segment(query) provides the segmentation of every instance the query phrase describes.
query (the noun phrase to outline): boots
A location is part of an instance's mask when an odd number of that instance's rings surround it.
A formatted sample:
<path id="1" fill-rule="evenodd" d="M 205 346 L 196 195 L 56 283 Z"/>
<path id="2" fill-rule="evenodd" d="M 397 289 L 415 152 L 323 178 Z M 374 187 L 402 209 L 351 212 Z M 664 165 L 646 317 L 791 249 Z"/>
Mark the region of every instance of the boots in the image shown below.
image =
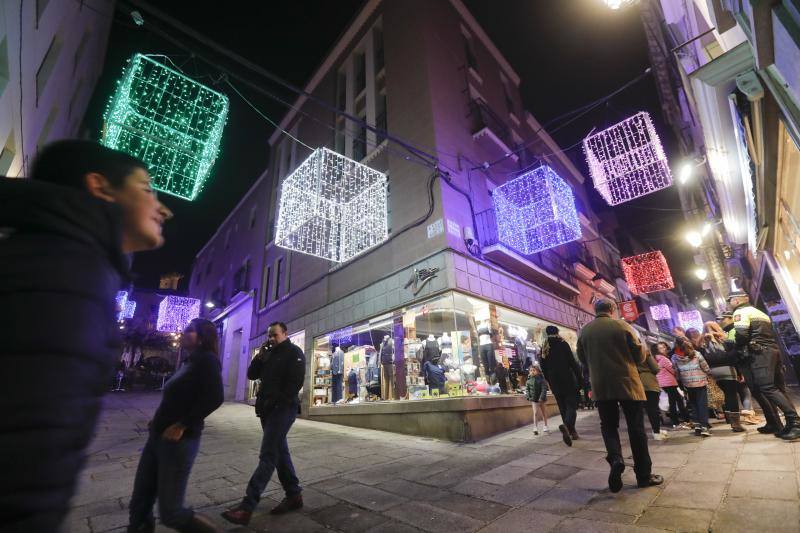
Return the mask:
<path id="1" fill-rule="evenodd" d="M 137 526 L 129 525 L 127 529 L 127 533 L 155 533 L 155 520 L 151 519 Z"/>
<path id="2" fill-rule="evenodd" d="M 784 429 L 780 432 L 775 434 L 775 436 L 784 440 L 796 440 L 800 438 L 800 426 L 797 415 L 785 415 L 786 423 Z"/>
<path id="3" fill-rule="evenodd" d="M 222 533 L 224 530 L 216 526 L 207 516 L 197 513 L 195 513 L 189 523 L 181 528 L 177 528 L 177 531 L 184 533 Z"/>
<path id="4" fill-rule="evenodd" d="M 743 432 L 747 430 L 741 425 L 741 417 L 740 413 L 736 412 L 726 412 L 725 415 L 731 426 L 731 430 L 734 432 Z"/>

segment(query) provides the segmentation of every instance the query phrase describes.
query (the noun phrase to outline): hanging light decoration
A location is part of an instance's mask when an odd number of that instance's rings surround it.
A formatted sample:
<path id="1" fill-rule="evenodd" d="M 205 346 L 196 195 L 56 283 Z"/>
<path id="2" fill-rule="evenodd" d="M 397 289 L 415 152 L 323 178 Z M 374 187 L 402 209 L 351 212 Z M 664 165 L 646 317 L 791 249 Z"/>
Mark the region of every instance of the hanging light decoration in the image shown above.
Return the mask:
<path id="1" fill-rule="evenodd" d="M 116 317 L 117 321 L 122 320 L 127 301 L 128 301 L 128 291 L 117 291 L 115 298 L 115 303 Z"/>
<path id="2" fill-rule="evenodd" d="M 199 316 L 201 303 L 199 299 L 169 295 L 164 298 L 159 305 L 156 329 L 163 332 L 182 332 L 191 320 Z"/>
<path id="3" fill-rule="evenodd" d="M 632 200 L 670 186 L 672 181 L 669 165 L 660 140 L 648 112 L 639 112 L 628 119 L 584 139 L 583 146 L 590 172 L 596 189 L 609 205 L 615 205 Z"/>
<path id="4" fill-rule="evenodd" d="M 125 318 L 130 319 L 134 316 L 136 308 L 136 302 L 131 300 L 127 300 L 125 304 L 124 309 L 121 314 L 121 318 Z"/>
<path id="5" fill-rule="evenodd" d="M 499 241 L 505 245 L 526 255 L 532 254 L 576 240 L 581 237 L 581 230 L 572 189 L 550 166 L 543 165 L 495 188 L 492 194 L 496 215 Z"/>
<path id="6" fill-rule="evenodd" d="M 276 244 L 281 247 L 340 263 L 348 261 L 384 241 L 388 236 L 387 191 L 387 180 L 384 174 L 326 148 L 318 148 L 291 174 L 283 180 L 276 226 Z"/>
<path id="7" fill-rule="evenodd" d="M 621 260 L 624 275 L 631 291 L 636 294 L 655 292 L 674 288 L 674 283 L 667 262 L 661 251 L 655 251 L 625 258 Z"/>
<path id="8" fill-rule="evenodd" d="M 689 310 L 691 311 L 678 312 L 678 318 L 679 322 L 684 330 L 692 328 L 702 332 L 704 325 L 702 317 L 698 310 Z"/>
<path id="9" fill-rule="evenodd" d="M 330 343 L 343 344 L 348 344 L 352 342 L 353 330 L 352 326 L 349 326 L 333 332 L 328 335 Z"/>
<path id="10" fill-rule="evenodd" d="M 130 60 L 106 111 L 102 143 L 108 147 L 123 151 L 141 159 L 147 164 L 152 176 L 153 187 L 160 191 L 189 200 L 194 200 L 202 188 L 216 159 L 229 105 L 228 98 L 146 55 L 135 54 Z"/>
<path id="11" fill-rule="evenodd" d="M 660 320 L 667 320 L 671 319 L 671 310 L 667 304 L 659 304 L 650 306 L 650 310 L 652 318 L 657 321 Z"/>

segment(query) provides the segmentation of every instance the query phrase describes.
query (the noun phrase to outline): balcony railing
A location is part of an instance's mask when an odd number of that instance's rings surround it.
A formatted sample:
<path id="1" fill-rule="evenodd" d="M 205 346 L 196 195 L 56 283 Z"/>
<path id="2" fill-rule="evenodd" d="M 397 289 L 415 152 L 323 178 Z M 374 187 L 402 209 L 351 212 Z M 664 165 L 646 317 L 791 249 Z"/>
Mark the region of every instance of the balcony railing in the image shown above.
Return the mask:
<path id="1" fill-rule="evenodd" d="M 574 275 L 572 266 L 568 260 L 553 250 L 545 250 L 541 252 L 526 255 L 514 250 L 512 251 L 537 267 L 549 273 L 572 286 L 577 286 L 577 280 Z M 497 245 L 507 246 L 499 240 L 496 219 L 495 210 L 491 208 L 476 214 L 476 219 L 481 247 L 487 247 Z"/>

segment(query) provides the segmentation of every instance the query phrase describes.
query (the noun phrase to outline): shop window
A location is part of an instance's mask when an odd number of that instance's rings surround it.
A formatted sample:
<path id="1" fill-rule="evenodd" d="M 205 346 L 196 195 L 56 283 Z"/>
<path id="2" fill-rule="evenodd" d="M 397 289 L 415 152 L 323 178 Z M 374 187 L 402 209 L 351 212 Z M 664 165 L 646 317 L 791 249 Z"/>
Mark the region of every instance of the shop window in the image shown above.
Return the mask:
<path id="1" fill-rule="evenodd" d="M 271 266 L 265 266 L 263 270 L 261 288 L 261 293 L 260 308 L 263 308 L 267 306 L 269 302 L 271 272 Z"/>
<path id="2" fill-rule="evenodd" d="M 282 274 L 283 258 L 280 258 L 275 261 L 275 280 L 273 290 L 272 298 L 275 302 L 279 299 L 281 286 Z"/>
<path id="3" fill-rule="evenodd" d="M 537 359 L 546 336 L 544 332 L 549 322 L 459 293 L 449 293 L 416 305 L 394 310 L 374 319 L 344 327 L 315 339 L 310 392 L 312 405 L 432 399 L 468 395 L 522 394 L 530 365 Z M 576 332 L 560 326 L 561 334 L 574 349 L 577 339 Z"/>

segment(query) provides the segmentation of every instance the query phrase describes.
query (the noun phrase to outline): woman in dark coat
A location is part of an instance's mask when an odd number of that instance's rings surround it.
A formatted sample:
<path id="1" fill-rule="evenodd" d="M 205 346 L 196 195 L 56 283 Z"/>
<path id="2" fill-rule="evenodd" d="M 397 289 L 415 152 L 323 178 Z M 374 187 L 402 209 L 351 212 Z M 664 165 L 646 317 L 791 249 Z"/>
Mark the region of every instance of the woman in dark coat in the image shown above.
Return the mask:
<path id="1" fill-rule="evenodd" d="M 198 318 L 191 321 L 184 331 L 181 341 L 183 346 L 190 354 L 182 366 L 166 383 L 161 402 L 148 426 L 150 433 L 139 462 L 129 507 L 130 523 L 128 531 L 132 533 L 151 533 L 156 529 L 152 509 L 157 498 L 162 524 L 183 532 L 202 533 L 220 531 L 208 518 L 184 507 L 185 492 L 193 464 L 198 451 L 205 418 L 223 403 L 223 387 L 216 326 L 208 320 Z"/>
<path id="2" fill-rule="evenodd" d="M 572 441 L 579 438 L 575 428 L 577 413 L 578 387 L 581 382 L 581 369 L 568 343 L 558 334 L 560 330 L 555 326 L 551 325 L 546 327 L 547 339 L 542 348 L 540 365 L 543 373 L 556 400 L 561 414 L 563 423 L 559 426 L 564 442 L 571 447 Z"/>
<path id="3" fill-rule="evenodd" d="M 129 273 L 129 253 L 157 248 L 163 243 L 162 224 L 171 214 L 157 199 L 144 162 L 91 141 L 59 141 L 40 150 L 27 179 L 0 178 L 0 338 L 4 339 L 0 348 L 0 451 L 0 530 L 28 532 L 57 531 L 63 521 L 99 415 L 103 393 L 108 390 L 121 350 L 114 298 Z"/>

